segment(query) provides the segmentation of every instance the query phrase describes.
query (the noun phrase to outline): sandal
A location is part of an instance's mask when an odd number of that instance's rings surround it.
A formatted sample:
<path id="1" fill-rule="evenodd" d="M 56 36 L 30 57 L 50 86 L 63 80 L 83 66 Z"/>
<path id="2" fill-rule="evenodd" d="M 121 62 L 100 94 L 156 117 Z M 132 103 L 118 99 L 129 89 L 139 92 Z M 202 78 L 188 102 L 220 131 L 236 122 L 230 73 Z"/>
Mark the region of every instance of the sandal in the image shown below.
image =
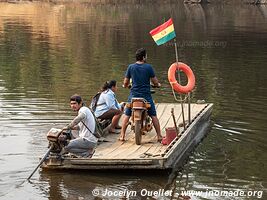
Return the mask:
<path id="1" fill-rule="evenodd" d="M 161 143 L 163 139 L 162 137 L 160 138 L 159 139 L 158 137 L 157 142 Z"/>
<path id="2" fill-rule="evenodd" d="M 120 132 L 113 131 L 109 130 L 109 133 L 112 134 L 119 134 Z"/>
<path id="3" fill-rule="evenodd" d="M 124 142 L 127 140 L 123 138 L 119 138 L 118 140 Z"/>
<path id="4" fill-rule="evenodd" d="M 121 129 L 122 127 L 118 125 L 118 126 L 115 127 L 115 129 Z"/>

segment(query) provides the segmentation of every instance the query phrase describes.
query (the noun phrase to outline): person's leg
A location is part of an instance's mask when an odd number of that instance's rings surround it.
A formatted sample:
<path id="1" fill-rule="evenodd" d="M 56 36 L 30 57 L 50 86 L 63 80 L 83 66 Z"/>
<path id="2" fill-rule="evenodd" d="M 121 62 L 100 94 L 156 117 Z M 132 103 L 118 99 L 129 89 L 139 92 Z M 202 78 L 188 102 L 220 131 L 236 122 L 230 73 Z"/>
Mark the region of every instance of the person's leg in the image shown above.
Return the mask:
<path id="1" fill-rule="evenodd" d="M 160 143 L 162 139 L 162 138 L 160 126 L 159 120 L 158 120 L 157 116 L 151 116 L 153 125 L 154 125 L 157 135 L 157 139 Z"/>
<path id="2" fill-rule="evenodd" d="M 122 119 L 122 126 L 119 140 L 121 141 L 125 141 L 126 130 L 128 125 L 128 123 L 132 113 L 132 111 L 130 107 L 127 107 L 127 105 L 125 105 L 123 118 Z M 128 102 L 131 102 L 132 97 L 131 94 L 130 94 L 128 98 Z"/>
<path id="3" fill-rule="evenodd" d="M 110 131 L 114 132 L 115 130 L 115 128 L 119 127 L 119 121 L 122 114 L 123 113 L 119 113 L 115 115 L 112 119 L 111 128 L 110 126 Z"/>
<path id="4" fill-rule="evenodd" d="M 109 131 L 111 132 L 115 132 L 115 128 L 119 126 L 118 125 L 120 118 L 122 114 L 122 111 L 118 109 L 111 109 L 109 110 L 100 116 L 98 118 L 102 120 L 105 119 L 110 119 L 112 120 L 111 125 Z"/>
<path id="5" fill-rule="evenodd" d="M 125 141 L 125 136 L 127 127 L 130 117 L 130 116 L 124 114 L 122 120 L 122 125 L 121 132 L 119 140 L 124 141 Z"/>
<path id="6" fill-rule="evenodd" d="M 77 154 L 81 154 L 85 152 L 87 152 L 91 150 L 91 151 L 95 148 L 96 144 L 96 143 L 91 142 L 83 138 L 77 138 L 75 139 L 70 141 L 68 145 L 65 148 L 68 152 Z"/>
<path id="7" fill-rule="evenodd" d="M 157 117 L 155 105 L 152 99 L 150 99 L 149 102 L 151 106 L 149 110 L 148 111 L 148 115 L 152 118 L 152 122 L 155 128 L 157 135 L 157 139 L 160 143 L 162 139 L 162 138 L 160 126 L 159 119 Z"/>

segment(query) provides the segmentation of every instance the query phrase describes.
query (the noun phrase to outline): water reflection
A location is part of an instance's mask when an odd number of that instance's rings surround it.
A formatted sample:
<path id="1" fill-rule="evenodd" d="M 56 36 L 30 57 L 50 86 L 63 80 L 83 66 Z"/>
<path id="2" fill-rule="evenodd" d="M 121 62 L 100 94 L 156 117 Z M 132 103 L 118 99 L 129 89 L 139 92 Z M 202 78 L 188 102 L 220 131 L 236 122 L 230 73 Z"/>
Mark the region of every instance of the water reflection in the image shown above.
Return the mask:
<path id="1" fill-rule="evenodd" d="M 142 195 L 140 191 L 144 190 L 151 191 L 156 191 L 164 188 L 164 183 L 167 179 L 167 176 L 159 174 L 157 178 L 153 177 L 151 173 L 146 174 L 141 172 L 135 175 L 123 174 L 119 172 L 108 173 L 106 172 L 78 172 L 72 171 L 71 173 L 57 172 L 50 173 L 48 172 L 42 172 L 39 180 L 43 183 L 38 187 L 41 187 L 45 196 L 49 196 L 49 199 L 117 199 L 135 199 L 142 198 Z M 121 194 L 115 193 L 120 191 Z"/>
<path id="2" fill-rule="evenodd" d="M 259 5 L 258 7 L 260 12 L 265 19 L 267 18 L 267 9 L 266 5 Z"/>

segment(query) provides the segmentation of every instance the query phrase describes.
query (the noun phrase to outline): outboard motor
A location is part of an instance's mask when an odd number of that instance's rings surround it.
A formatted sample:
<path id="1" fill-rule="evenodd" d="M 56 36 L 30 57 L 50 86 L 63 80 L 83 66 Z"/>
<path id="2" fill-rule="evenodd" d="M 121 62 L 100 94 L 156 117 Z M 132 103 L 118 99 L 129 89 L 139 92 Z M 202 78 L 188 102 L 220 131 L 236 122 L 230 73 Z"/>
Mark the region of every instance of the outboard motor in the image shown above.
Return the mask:
<path id="1" fill-rule="evenodd" d="M 47 138 L 49 142 L 49 147 L 52 146 L 51 153 L 60 153 L 63 147 L 67 145 L 69 139 L 71 139 L 71 135 L 70 130 L 68 130 L 65 132 L 64 133 L 62 129 L 52 128 L 51 128 L 49 132 L 47 134 Z"/>

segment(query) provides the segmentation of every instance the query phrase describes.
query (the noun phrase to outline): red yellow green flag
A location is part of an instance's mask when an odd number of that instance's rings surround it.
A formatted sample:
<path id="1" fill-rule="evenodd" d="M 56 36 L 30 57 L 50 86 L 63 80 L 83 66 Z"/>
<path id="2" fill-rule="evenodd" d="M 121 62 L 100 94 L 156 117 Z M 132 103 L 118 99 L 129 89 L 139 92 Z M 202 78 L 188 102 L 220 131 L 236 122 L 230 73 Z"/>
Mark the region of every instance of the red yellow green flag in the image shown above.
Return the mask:
<path id="1" fill-rule="evenodd" d="M 175 30 L 174 32 L 174 27 L 173 22 L 171 17 L 168 21 L 161 25 L 150 31 L 150 33 L 152 37 L 158 46 L 163 44 L 176 37 Z"/>

